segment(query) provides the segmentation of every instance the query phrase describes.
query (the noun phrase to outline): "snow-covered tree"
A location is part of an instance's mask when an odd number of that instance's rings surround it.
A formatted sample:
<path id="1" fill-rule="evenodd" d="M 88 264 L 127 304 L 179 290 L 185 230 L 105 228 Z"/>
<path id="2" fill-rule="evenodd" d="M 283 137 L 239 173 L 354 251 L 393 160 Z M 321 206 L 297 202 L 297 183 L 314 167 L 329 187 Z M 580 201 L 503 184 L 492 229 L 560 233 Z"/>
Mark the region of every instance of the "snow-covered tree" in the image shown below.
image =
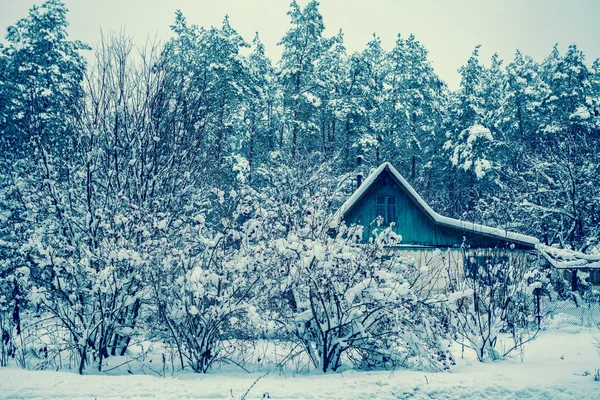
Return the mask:
<path id="1" fill-rule="evenodd" d="M 280 129 L 279 125 L 280 97 L 275 82 L 274 70 L 270 60 L 266 57 L 264 46 L 257 33 L 252 43 L 252 51 L 247 60 L 249 77 L 249 88 L 250 94 L 246 103 L 244 120 L 247 133 L 245 144 L 250 176 L 260 163 L 267 158 L 269 153 L 275 149 L 276 141 L 276 132 Z"/>
<path id="2" fill-rule="evenodd" d="M 598 117 L 594 107 L 593 94 L 589 71 L 584 62 L 584 54 L 573 44 L 562 57 L 556 48 L 544 62 L 542 76 L 548 88 L 548 93 L 543 99 L 539 107 L 539 125 L 537 131 L 538 140 L 532 142 L 533 150 L 525 160 L 528 168 L 525 174 L 528 185 L 521 190 L 528 195 L 522 202 L 523 209 L 539 222 L 538 231 L 547 243 L 557 243 L 562 246 L 573 247 L 584 250 L 597 239 L 596 222 L 598 220 L 596 199 L 598 158 L 596 149 L 598 148 Z"/>
<path id="3" fill-rule="evenodd" d="M 367 156 L 374 152 L 374 164 L 379 164 L 382 160 L 382 149 L 386 128 L 384 114 L 384 104 L 385 100 L 384 89 L 384 84 L 387 73 L 386 54 L 381 45 L 381 40 L 378 36 L 374 35 L 372 39 L 367 43 L 366 47 L 355 59 L 355 66 L 358 79 L 359 77 L 360 113 L 358 116 L 365 115 L 360 121 L 363 123 L 355 128 L 360 132 L 357 139 L 359 150 Z"/>
<path id="4" fill-rule="evenodd" d="M 405 171 L 411 182 L 415 182 L 422 177 L 424 164 L 431 159 L 435 150 L 440 144 L 440 137 L 441 120 L 443 109 L 443 84 L 434 72 L 432 67 L 427 57 L 427 51 L 417 39 L 412 35 L 405 39 L 398 35 L 395 46 L 387 56 L 389 69 L 385 84 L 387 96 L 386 101 L 386 117 L 389 122 L 389 132 L 387 140 L 392 146 L 386 153 L 386 159 L 393 161 Z"/>
<path id="5" fill-rule="evenodd" d="M 244 125 L 244 109 L 250 98 L 248 67 L 239 50 L 249 46 L 232 27 L 226 16 L 221 28 L 212 27 L 207 29 L 188 24 L 182 13 L 178 10 L 172 29 L 175 35 L 166 45 L 161 60 L 156 67 L 166 75 L 166 89 L 162 94 L 171 100 L 163 102 L 167 109 L 161 110 L 162 129 L 174 131 L 169 135 L 188 148 L 193 148 L 199 155 L 197 164 L 217 175 L 230 157 L 241 151 L 242 132 Z"/>
<path id="6" fill-rule="evenodd" d="M 339 141 L 336 133 L 343 121 L 344 107 L 344 95 L 348 88 L 348 63 L 343 33 L 341 29 L 337 35 L 329 39 L 323 41 L 323 50 L 321 55 L 317 61 L 316 70 L 316 74 L 317 96 L 321 99 L 320 110 L 319 126 L 321 138 L 321 151 L 327 154 L 331 154 L 335 151 L 339 151 Z M 347 152 L 344 151 L 345 159 Z"/>
<path id="7" fill-rule="evenodd" d="M 86 63 L 80 51 L 89 48 L 79 41 L 69 41 L 66 29 L 68 25 L 66 18 L 67 8 L 61 0 L 48 0 L 40 6 L 35 5 L 29 10 L 29 15 L 8 28 L 7 37 L 7 47 L 0 49 L 3 54 L 1 58 L 3 90 L 9 101 L 2 106 L 5 107 L 2 126 L 2 151 L 20 155 L 29 150 L 36 141 L 35 147 L 44 146 L 45 151 L 60 152 L 65 149 L 65 143 L 73 137 L 72 123 L 81 108 L 82 90 L 82 83 Z"/>
<path id="8" fill-rule="evenodd" d="M 318 86 L 315 68 L 317 61 L 323 52 L 324 46 L 322 34 L 325 28 L 322 17 L 318 9 L 319 2 L 311 0 L 303 9 L 293 0 L 288 11 L 292 26 L 278 44 L 284 47 L 278 69 L 280 84 L 283 90 L 284 122 L 285 130 L 289 139 L 290 150 L 293 156 L 302 148 L 312 150 L 319 147 L 311 138 L 318 135 L 319 127 L 314 115 L 318 115 L 318 110 L 322 103 L 322 99 L 318 97 Z M 280 148 L 283 144 L 283 130 L 280 137 Z"/>

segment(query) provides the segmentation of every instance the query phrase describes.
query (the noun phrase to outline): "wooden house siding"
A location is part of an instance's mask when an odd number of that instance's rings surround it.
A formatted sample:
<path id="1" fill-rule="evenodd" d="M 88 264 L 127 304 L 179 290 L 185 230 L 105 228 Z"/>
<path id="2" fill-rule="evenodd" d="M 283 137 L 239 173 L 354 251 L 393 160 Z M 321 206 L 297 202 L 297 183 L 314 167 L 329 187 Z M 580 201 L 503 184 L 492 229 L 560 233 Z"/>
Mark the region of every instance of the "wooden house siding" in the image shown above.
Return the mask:
<path id="1" fill-rule="evenodd" d="M 502 265 L 525 269 L 537 260 L 537 254 L 528 250 L 516 249 L 511 250 L 503 249 L 488 249 L 444 248 L 437 249 L 431 248 L 397 247 L 388 249 L 390 256 L 397 257 L 401 260 L 419 267 L 417 271 L 418 277 L 415 281 L 417 290 L 428 292 L 437 292 L 445 290 L 451 282 L 456 283 L 468 275 L 466 271 L 469 259 L 478 258 L 489 258 L 491 263 L 502 263 Z"/>

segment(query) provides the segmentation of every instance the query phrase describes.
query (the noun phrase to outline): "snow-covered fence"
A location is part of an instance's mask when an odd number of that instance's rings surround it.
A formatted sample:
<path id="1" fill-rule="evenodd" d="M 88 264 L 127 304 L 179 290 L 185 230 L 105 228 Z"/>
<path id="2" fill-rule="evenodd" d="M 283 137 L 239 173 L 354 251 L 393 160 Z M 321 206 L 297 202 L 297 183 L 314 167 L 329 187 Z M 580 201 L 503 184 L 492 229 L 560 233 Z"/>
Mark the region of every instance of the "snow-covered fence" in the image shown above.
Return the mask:
<path id="1" fill-rule="evenodd" d="M 561 328 L 570 326 L 595 327 L 600 325 L 600 293 L 597 291 L 591 291 L 581 296 L 573 292 L 571 296 L 565 299 L 553 299 L 549 297 L 541 296 L 541 328 L 546 329 Z"/>

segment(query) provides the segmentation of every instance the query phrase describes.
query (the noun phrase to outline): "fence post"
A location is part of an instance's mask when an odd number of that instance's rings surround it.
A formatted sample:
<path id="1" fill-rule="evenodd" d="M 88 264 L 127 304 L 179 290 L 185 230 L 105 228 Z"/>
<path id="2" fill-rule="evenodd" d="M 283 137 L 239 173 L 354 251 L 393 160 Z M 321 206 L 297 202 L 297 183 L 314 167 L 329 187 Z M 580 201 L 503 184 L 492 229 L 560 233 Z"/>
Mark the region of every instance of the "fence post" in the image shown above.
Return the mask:
<path id="1" fill-rule="evenodd" d="M 538 330 L 541 329 L 541 310 L 540 301 L 541 293 L 540 288 L 535 288 L 534 290 L 535 294 L 536 310 L 536 314 Z"/>

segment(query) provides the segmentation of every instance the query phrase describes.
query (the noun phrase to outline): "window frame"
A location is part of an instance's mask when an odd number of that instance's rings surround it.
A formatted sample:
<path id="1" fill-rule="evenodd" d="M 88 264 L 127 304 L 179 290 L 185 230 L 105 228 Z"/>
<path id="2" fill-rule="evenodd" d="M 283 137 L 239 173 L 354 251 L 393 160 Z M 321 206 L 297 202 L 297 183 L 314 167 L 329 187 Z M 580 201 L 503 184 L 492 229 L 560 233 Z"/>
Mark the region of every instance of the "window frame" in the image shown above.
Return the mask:
<path id="1" fill-rule="evenodd" d="M 375 200 L 376 204 L 376 217 L 383 217 L 383 225 L 388 225 L 392 222 L 395 222 L 398 210 L 397 206 L 398 204 L 397 197 L 399 196 L 393 195 L 384 194 L 382 195 L 377 195 Z"/>

